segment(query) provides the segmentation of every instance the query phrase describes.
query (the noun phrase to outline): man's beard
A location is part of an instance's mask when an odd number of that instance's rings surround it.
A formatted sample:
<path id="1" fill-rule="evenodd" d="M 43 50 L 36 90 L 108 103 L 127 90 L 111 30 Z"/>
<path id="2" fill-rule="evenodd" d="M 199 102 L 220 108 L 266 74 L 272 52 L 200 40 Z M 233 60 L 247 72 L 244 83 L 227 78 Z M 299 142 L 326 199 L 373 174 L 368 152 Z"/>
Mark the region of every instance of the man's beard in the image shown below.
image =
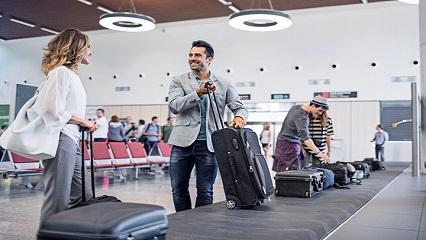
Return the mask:
<path id="1" fill-rule="evenodd" d="M 190 62 L 190 66 L 193 71 L 200 72 L 206 69 L 204 65 L 197 61 L 192 61 L 194 62 Z M 192 67 L 192 63 L 198 64 L 195 66 L 197 67 Z"/>

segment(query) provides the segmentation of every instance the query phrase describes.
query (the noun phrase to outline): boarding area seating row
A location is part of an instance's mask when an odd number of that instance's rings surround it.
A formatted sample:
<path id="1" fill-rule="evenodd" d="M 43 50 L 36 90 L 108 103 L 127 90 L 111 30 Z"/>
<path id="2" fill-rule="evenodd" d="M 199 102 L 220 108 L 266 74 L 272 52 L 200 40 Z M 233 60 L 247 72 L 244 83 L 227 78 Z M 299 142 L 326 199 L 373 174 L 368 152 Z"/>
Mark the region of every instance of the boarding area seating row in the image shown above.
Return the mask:
<path id="1" fill-rule="evenodd" d="M 93 149 L 92 150 L 87 142 L 80 142 L 80 148 L 83 149 L 83 143 L 84 145 L 85 166 L 90 167 L 90 157 L 93 153 L 94 165 L 95 171 L 112 171 L 124 169 L 136 169 L 136 179 L 139 173 L 139 169 L 151 169 L 158 166 L 163 167 L 167 167 L 170 161 L 171 147 L 168 143 L 160 142 L 156 143 L 150 151 L 149 154 L 147 154 L 142 143 L 138 142 L 92 142 Z M 43 173 L 43 161 L 35 160 L 24 157 L 12 152 L 7 151 L 2 158 L 0 162 L 0 171 L 3 177 L 3 178 L 36 175 Z"/>

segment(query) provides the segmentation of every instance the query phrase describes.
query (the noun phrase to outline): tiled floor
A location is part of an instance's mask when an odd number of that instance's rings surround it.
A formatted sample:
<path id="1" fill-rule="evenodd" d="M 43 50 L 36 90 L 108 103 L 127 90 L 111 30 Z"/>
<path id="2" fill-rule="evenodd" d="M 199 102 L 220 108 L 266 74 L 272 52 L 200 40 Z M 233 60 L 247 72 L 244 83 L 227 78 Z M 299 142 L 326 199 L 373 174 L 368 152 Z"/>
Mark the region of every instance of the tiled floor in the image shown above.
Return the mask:
<path id="1" fill-rule="evenodd" d="M 22 185 L 20 179 L 0 179 L 0 240 L 28 240 L 35 239 L 38 226 L 40 211 L 43 193 L 39 190 L 29 189 Z M 106 194 L 115 196 L 123 201 L 140 203 L 155 204 L 165 207 L 168 213 L 175 213 L 171 195 L 170 179 L 168 174 L 142 174 L 138 180 L 134 180 L 134 173 L 129 171 L 126 175 L 127 180 L 121 180 L 113 176 L 111 172 L 101 172 L 96 174 L 97 190 L 98 195 Z M 220 176 L 218 177 L 215 186 L 214 194 L 215 192 L 214 202 L 223 201 L 224 197 Z M 190 187 L 193 199 L 195 204 L 195 181 L 192 181 Z M 39 177 L 31 177 L 29 181 L 37 182 Z"/>
<path id="2" fill-rule="evenodd" d="M 386 188 L 363 208 L 358 213 L 354 215 L 344 224 L 325 239 L 330 240 L 357 240 L 361 239 L 366 240 L 377 240 L 381 239 L 394 240 L 426 240 L 426 176 L 422 176 L 418 178 L 412 178 L 410 169 L 407 169 Z"/>

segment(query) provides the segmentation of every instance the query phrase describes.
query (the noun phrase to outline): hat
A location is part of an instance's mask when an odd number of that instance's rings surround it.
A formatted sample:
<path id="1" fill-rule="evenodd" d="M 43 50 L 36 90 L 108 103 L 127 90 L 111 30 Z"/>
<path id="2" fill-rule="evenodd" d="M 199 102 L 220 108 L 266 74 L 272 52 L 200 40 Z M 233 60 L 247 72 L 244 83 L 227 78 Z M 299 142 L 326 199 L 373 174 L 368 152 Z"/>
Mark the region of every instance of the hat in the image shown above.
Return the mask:
<path id="1" fill-rule="evenodd" d="M 310 104 L 316 104 L 314 105 L 320 106 L 324 108 L 324 110 L 328 110 L 329 108 L 328 109 L 327 99 L 323 97 L 319 96 L 315 96 L 313 100 L 311 100 Z"/>

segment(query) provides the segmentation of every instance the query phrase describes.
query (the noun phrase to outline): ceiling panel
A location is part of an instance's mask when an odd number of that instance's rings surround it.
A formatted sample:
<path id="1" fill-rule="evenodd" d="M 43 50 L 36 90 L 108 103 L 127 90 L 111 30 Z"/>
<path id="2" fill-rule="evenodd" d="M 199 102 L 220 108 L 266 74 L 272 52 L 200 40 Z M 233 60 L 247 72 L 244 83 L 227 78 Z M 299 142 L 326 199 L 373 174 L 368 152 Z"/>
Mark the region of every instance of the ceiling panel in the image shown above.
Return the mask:
<path id="1" fill-rule="evenodd" d="M 131 11 L 131 7 L 128 0 L 92 0 L 93 5 L 87 5 L 76 0 L 0 0 L 0 20 L 0 38 L 5 39 L 13 39 L 52 35 L 39 29 L 45 27 L 58 31 L 68 28 L 77 28 L 84 31 L 92 30 L 103 29 L 98 23 L 99 18 L 104 12 L 97 9 L 98 5 L 116 11 Z M 134 0 L 136 11 L 155 18 L 157 23 L 172 22 L 177 21 L 227 16 L 233 12 L 216 0 Z M 273 8 L 279 10 L 287 10 L 333 6 L 351 4 L 362 4 L 362 0 L 272 0 Z M 241 10 L 252 8 L 269 8 L 268 0 L 226 0 Z M 16 18 L 37 25 L 34 28 L 18 24 L 10 21 L 9 18 Z M 369 2 L 386 1 L 390 0 L 370 0 Z"/>

